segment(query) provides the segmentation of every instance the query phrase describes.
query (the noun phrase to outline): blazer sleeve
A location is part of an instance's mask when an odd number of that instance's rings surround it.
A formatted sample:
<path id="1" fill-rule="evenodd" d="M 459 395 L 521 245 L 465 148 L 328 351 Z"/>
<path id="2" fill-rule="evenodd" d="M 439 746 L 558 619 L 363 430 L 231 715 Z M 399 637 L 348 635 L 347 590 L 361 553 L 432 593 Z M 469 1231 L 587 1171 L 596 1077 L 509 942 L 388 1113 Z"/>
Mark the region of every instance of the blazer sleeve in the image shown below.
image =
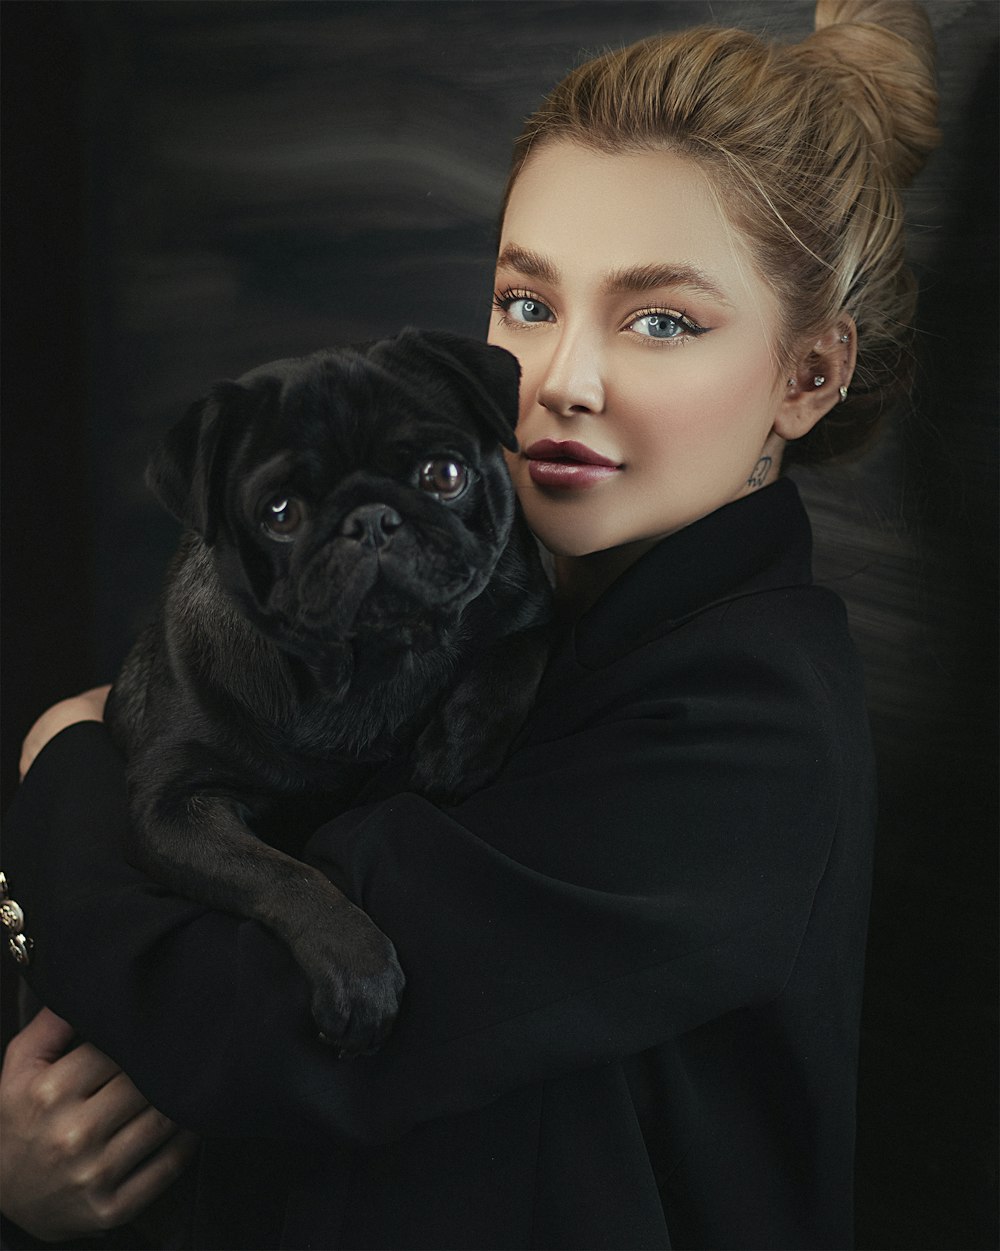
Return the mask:
<path id="1" fill-rule="evenodd" d="M 283 946 L 259 925 L 175 897 L 128 866 L 120 850 L 126 819 L 121 763 L 99 725 L 79 725 L 62 732 L 39 756 L 15 802 L 4 855 L 12 894 L 23 906 L 34 945 L 27 977 L 40 997 L 122 1065 L 153 1103 L 179 1122 L 207 1132 L 301 1138 L 330 1134 L 354 1141 L 388 1141 L 419 1122 L 480 1107 L 512 1089 L 639 1052 L 734 1009 L 772 1000 L 790 975 L 834 836 L 842 764 L 828 690 L 805 658 L 764 661 L 750 653 L 681 666 L 670 680 L 609 701 L 603 713 L 571 733 L 529 738 L 493 785 L 449 811 L 407 793 L 344 814 L 318 830 L 306 850 L 394 939 L 407 979 L 403 1010 L 391 1039 L 377 1056 L 339 1062 L 315 1036 L 305 983 Z"/>

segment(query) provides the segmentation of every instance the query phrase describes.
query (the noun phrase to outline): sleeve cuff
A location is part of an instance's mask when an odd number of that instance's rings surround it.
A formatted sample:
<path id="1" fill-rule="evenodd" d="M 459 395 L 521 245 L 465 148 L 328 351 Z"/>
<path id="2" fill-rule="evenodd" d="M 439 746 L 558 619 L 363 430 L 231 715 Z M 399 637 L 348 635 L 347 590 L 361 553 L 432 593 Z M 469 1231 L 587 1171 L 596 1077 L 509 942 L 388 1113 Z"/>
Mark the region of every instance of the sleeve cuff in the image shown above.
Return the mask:
<path id="1" fill-rule="evenodd" d="M 99 849 L 117 853 L 126 816 L 123 762 L 102 723 L 87 720 L 64 728 L 41 750 L 18 788 L 4 822 L 2 868 L 4 879 L 0 886 L 0 921 L 5 961 L 14 961 L 22 972 L 31 972 L 37 957 L 38 926 L 46 924 L 49 892 L 41 890 L 42 867 L 57 867 L 56 878 L 65 883 L 85 881 L 88 861 L 95 862 Z M 64 837 L 67 829 L 86 828 L 86 838 Z"/>

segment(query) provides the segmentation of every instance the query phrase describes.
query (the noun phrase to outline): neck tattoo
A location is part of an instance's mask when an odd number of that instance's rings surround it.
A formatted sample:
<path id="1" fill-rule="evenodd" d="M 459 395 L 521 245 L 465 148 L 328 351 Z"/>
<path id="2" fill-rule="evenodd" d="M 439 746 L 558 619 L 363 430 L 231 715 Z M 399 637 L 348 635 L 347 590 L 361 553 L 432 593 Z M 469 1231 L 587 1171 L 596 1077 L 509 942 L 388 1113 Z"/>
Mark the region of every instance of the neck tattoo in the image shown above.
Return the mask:
<path id="1" fill-rule="evenodd" d="M 758 461 L 753 471 L 747 481 L 747 485 L 752 489 L 756 489 L 764 485 L 771 467 L 772 462 L 772 458 L 768 456 L 763 456 Z"/>

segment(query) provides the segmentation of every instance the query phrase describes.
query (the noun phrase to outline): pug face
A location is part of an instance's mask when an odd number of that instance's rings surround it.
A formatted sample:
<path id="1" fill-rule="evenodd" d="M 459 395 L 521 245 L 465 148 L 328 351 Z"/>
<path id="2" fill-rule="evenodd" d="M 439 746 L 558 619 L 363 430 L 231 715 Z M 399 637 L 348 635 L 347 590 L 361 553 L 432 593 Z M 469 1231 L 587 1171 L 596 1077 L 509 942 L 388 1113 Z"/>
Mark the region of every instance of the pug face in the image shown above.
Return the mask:
<path id="1" fill-rule="evenodd" d="M 514 356 L 492 346 L 448 335 L 408 332 L 362 349 L 333 350 L 261 366 L 233 383 L 220 384 L 171 431 L 150 467 L 149 481 L 164 503 L 211 546 L 220 581 L 242 610 L 269 638 L 306 659 L 320 660 L 325 651 L 346 646 L 372 653 L 404 649 L 419 653 L 446 643 L 465 607 L 487 584 L 509 536 L 516 505 L 501 449 L 515 446 L 518 370 Z"/>

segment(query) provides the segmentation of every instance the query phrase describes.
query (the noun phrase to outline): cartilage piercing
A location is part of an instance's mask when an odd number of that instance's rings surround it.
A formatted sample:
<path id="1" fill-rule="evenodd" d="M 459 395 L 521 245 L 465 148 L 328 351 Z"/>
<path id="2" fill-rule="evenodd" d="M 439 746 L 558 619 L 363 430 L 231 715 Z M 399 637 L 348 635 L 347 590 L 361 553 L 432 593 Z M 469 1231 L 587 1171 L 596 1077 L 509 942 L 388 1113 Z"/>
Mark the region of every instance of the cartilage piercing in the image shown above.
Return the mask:
<path id="1" fill-rule="evenodd" d="M 821 375 L 816 375 L 813 379 L 813 385 L 816 387 L 820 387 L 824 384 L 826 380 L 825 376 Z"/>

